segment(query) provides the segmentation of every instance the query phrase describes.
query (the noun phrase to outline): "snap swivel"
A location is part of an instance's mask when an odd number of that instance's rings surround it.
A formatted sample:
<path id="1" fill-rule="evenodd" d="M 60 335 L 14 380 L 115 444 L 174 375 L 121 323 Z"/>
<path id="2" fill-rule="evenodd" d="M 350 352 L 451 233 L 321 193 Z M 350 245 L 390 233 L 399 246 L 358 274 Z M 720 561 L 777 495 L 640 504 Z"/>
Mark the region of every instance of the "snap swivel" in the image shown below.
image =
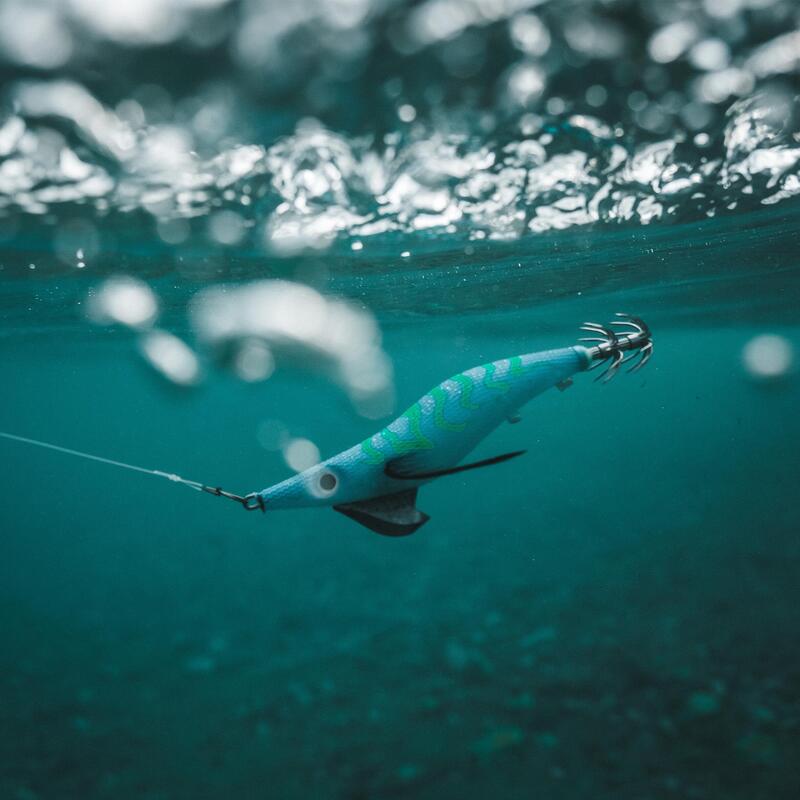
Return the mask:
<path id="1" fill-rule="evenodd" d="M 219 487 L 213 487 L 202 485 L 201 490 L 214 496 L 223 497 L 233 500 L 241 504 L 244 509 L 248 511 L 257 510 L 265 511 L 265 507 L 263 499 L 258 493 L 252 493 L 242 496 L 224 490 Z"/>

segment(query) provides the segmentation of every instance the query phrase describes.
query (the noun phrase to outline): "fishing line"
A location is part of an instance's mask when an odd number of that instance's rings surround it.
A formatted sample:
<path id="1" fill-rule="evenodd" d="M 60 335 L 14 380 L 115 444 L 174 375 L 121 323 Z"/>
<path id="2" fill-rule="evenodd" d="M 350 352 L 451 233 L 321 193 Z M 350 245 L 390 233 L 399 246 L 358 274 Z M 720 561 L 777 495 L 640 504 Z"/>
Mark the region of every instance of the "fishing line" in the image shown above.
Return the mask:
<path id="1" fill-rule="evenodd" d="M 204 492 L 234 500 L 242 504 L 244 508 L 248 510 L 263 509 L 263 502 L 258 495 L 252 495 L 242 496 L 223 490 L 218 487 L 212 487 L 197 481 L 186 479 L 176 474 L 147 468 L 69 448 L 51 443 L 0 431 L 0 437 L 10 440 L 31 445 L 122 468 L 167 479 L 172 482 L 184 485 L 196 491 Z"/>
<path id="2" fill-rule="evenodd" d="M 202 491 L 203 484 L 199 482 L 185 479 L 175 474 L 146 468 L 68 448 L 58 445 L 0 431 L 0 437 L 19 442 L 33 445 L 94 461 L 111 465 L 143 473 L 165 478 L 171 481 L 181 483 L 198 491 Z"/>

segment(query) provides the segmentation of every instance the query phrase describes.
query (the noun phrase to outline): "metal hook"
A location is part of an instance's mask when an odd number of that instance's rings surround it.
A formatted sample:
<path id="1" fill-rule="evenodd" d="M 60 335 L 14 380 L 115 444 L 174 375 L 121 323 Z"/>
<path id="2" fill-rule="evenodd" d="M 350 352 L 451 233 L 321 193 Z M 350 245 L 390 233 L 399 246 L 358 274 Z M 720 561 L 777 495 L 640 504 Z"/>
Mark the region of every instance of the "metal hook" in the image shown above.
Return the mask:
<path id="1" fill-rule="evenodd" d="M 652 337 L 648 326 L 640 318 L 617 312 L 617 318 L 606 326 L 591 322 L 585 322 L 579 328 L 590 335 L 579 340 L 587 344 L 590 359 L 593 363 L 587 369 L 592 370 L 604 365 L 604 369 L 595 380 L 605 384 L 619 372 L 621 365 L 632 361 L 627 371 L 631 373 L 639 371 L 650 359 L 653 351 Z M 627 356 L 623 356 L 624 351 L 631 351 Z"/>

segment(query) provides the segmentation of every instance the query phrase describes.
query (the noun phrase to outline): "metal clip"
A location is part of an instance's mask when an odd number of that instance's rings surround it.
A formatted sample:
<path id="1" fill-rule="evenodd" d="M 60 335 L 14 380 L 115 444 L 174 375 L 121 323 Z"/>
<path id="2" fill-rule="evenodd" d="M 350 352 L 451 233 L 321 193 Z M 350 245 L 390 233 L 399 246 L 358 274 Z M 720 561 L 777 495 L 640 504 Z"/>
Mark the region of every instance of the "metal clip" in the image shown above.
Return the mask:
<path id="1" fill-rule="evenodd" d="M 219 487 L 213 487 L 202 485 L 201 490 L 214 496 L 223 497 L 233 500 L 241 504 L 244 509 L 248 511 L 257 510 L 265 511 L 265 505 L 262 497 L 257 493 L 252 493 L 242 496 L 223 490 Z"/>

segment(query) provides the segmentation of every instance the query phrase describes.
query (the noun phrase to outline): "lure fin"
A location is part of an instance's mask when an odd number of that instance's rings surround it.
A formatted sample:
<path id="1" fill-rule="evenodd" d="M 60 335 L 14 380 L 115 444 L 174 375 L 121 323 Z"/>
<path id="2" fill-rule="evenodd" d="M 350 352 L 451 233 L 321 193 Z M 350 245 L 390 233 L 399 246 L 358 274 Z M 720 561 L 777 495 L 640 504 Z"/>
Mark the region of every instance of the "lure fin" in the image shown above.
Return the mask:
<path id="1" fill-rule="evenodd" d="M 573 380 L 570 376 L 556 384 L 557 389 L 562 392 L 566 390 L 573 385 Z"/>
<path id="2" fill-rule="evenodd" d="M 383 470 L 388 477 L 398 480 L 415 480 L 436 478 L 482 467 L 489 466 L 509 460 L 525 453 L 525 449 L 500 455 L 472 463 L 439 470 L 424 472 L 414 472 L 407 467 L 413 466 L 413 460 L 410 464 L 406 462 L 407 457 L 401 457 L 388 462 Z"/>
<path id="3" fill-rule="evenodd" d="M 429 520 L 429 516 L 415 508 L 417 489 L 415 488 L 363 501 L 332 506 L 334 509 L 373 531 L 386 536 L 405 536 L 413 533 Z"/>
<path id="4" fill-rule="evenodd" d="M 516 424 L 520 422 L 522 418 L 519 414 L 516 414 L 509 416 L 507 420 L 509 424 Z"/>

